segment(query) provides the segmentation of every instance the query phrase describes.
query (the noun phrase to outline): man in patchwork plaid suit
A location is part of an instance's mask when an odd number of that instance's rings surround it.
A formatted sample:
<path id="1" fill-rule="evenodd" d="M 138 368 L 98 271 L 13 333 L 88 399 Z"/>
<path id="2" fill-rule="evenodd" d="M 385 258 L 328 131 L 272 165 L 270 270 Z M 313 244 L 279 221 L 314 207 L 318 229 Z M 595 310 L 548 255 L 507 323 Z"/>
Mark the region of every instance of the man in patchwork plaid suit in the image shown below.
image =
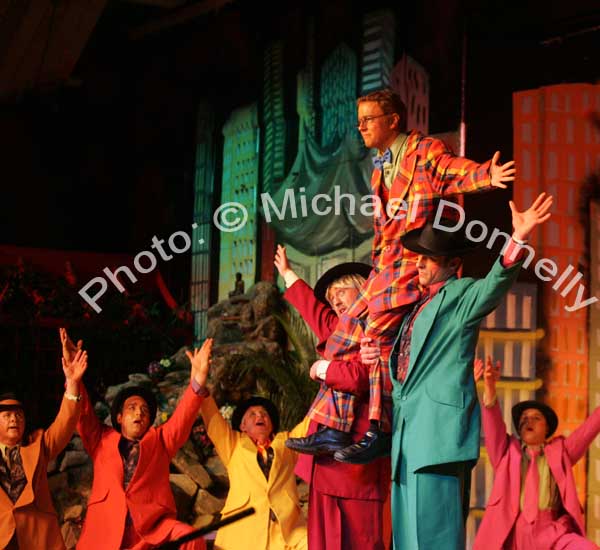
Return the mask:
<path id="1" fill-rule="evenodd" d="M 334 457 L 339 461 L 357 464 L 366 463 L 389 450 L 391 426 L 391 382 L 388 370 L 380 366 L 387 364 L 391 347 L 405 313 L 420 299 L 415 254 L 403 247 L 400 239 L 407 231 L 423 226 L 437 211 L 440 199 L 450 201 L 455 194 L 485 191 L 495 188 L 506 188 L 506 183 L 514 180 L 514 161 L 499 165 L 500 152 L 496 152 L 492 159 L 482 164 L 454 155 L 441 140 L 426 136 L 416 131 L 405 133 L 406 109 L 400 97 L 390 89 L 371 93 L 358 99 L 358 127 L 366 147 L 377 149 L 371 181 L 372 191 L 381 207 L 375 210 L 372 255 L 373 268 L 356 301 L 341 317 L 335 331 L 328 339 L 325 353 L 327 358 L 312 370 L 324 381 L 329 361 L 349 361 L 357 358 L 363 337 L 378 342 L 381 349 L 381 361 L 370 367 L 370 399 L 369 408 L 370 428 L 361 440 L 335 452 Z M 325 391 L 319 393 L 308 414 L 311 419 L 321 424 L 323 428 L 307 438 L 288 440 L 288 445 L 300 452 L 319 455 L 322 448 L 329 448 L 333 430 L 351 431 L 353 396 L 339 392 Z"/>

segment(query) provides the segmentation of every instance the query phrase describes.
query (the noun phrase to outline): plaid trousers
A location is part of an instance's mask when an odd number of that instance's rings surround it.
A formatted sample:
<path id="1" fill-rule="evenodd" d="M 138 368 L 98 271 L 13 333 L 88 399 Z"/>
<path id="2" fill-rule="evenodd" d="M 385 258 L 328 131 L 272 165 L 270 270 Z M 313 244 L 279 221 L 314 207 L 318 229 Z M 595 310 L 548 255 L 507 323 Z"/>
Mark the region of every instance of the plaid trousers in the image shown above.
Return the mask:
<path id="1" fill-rule="evenodd" d="M 378 343 L 381 349 L 381 360 L 369 368 L 369 419 L 379 421 L 382 431 L 391 432 L 392 402 L 391 394 L 392 386 L 388 362 L 392 347 L 405 314 L 409 312 L 419 297 L 417 278 L 413 276 L 406 289 L 415 289 L 405 295 L 409 301 L 406 305 L 391 310 L 369 315 L 364 296 L 360 296 L 355 303 L 348 311 L 351 315 L 343 314 L 334 332 L 327 341 L 325 357 L 333 361 L 349 361 L 359 357 L 361 338 L 365 336 Z M 350 432 L 354 417 L 355 395 L 335 390 L 322 384 L 308 413 L 309 418 L 325 426 L 345 432 Z M 360 317 L 362 307 L 362 320 Z"/>

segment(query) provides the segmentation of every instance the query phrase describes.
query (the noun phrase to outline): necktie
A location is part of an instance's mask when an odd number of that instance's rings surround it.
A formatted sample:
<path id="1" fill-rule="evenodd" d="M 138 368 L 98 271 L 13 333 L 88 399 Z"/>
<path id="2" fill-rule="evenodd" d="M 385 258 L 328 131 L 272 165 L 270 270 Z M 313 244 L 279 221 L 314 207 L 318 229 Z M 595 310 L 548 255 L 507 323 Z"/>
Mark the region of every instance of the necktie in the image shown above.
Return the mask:
<path id="1" fill-rule="evenodd" d="M 11 448 L 6 448 L 6 457 L 3 457 L 3 463 L 0 468 L 0 484 L 14 504 L 17 501 L 27 483 L 27 481 L 23 467 L 19 447 L 16 446 Z"/>
<path id="2" fill-rule="evenodd" d="M 257 459 L 259 466 L 263 472 L 263 473 L 268 481 L 270 471 L 274 457 L 274 453 L 268 442 L 267 445 L 263 446 L 257 444 Z"/>
<path id="3" fill-rule="evenodd" d="M 387 148 L 383 155 L 372 157 L 373 166 L 383 172 L 383 163 L 392 163 L 392 154 L 391 149 Z"/>
<path id="4" fill-rule="evenodd" d="M 429 293 L 427 289 L 425 289 L 422 294 L 420 299 L 413 307 L 411 311 L 407 314 L 406 319 L 402 327 L 398 345 L 398 349 L 393 351 L 398 354 L 396 376 L 398 381 L 403 383 L 406 377 L 409 365 L 410 353 L 410 346 L 414 321 L 417 314 L 421 308 L 429 299 Z"/>
<path id="5" fill-rule="evenodd" d="M 135 471 L 139 458 L 139 442 L 122 438 L 119 444 L 119 449 L 122 456 L 124 471 L 124 488 L 127 489 Z"/>
<path id="6" fill-rule="evenodd" d="M 527 452 L 530 458 L 529 466 L 526 473 L 524 501 L 522 513 L 524 517 L 529 523 L 533 523 L 537 516 L 538 512 L 539 473 L 537 465 L 537 457 L 540 453 L 540 451 L 527 448 Z"/>

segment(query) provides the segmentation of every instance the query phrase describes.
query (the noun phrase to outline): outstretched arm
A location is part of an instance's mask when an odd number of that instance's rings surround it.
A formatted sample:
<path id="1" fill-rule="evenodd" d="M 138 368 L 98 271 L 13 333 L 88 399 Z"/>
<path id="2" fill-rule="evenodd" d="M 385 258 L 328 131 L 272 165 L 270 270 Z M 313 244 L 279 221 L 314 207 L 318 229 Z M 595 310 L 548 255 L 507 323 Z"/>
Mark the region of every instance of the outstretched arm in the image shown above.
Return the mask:
<path id="1" fill-rule="evenodd" d="M 66 361 L 63 357 L 62 362 L 65 379 L 66 392 L 63 398 L 59 412 L 53 423 L 44 433 L 44 443 L 48 451 L 51 458 L 55 457 L 62 451 L 69 441 L 74 431 L 79 418 L 81 408 L 80 397 L 80 385 L 81 379 L 87 367 L 87 353 L 80 349 L 74 356 L 72 361 Z"/>
<path id="2" fill-rule="evenodd" d="M 213 398 L 209 396 L 203 402 L 200 410 L 208 435 L 224 465 L 227 467 L 240 436 L 239 432 L 236 432 L 222 416 Z"/>
<path id="3" fill-rule="evenodd" d="M 239 438 L 239 434 L 233 430 L 227 421 L 222 417 L 214 400 L 209 394 L 201 403 L 200 411 L 209 437 L 213 443 L 217 452 L 223 463 L 227 466 Z M 201 377 L 194 380 L 202 387 L 204 392 L 208 393 L 205 387 L 210 367 L 212 348 L 212 339 L 210 343 L 203 345 L 202 350 L 195 350 L 193 354 L 187 352 L 193 366 Z"/>
<path id="4" fill-rule="evenodd" d="M 103 432 L 111 429 L 107 426 L 101 424 L 96 414 L 84 384 L 80 382 L 79 392 L 81 396 L 81 413 L 77 425 L 77 430 L 88 454 L 93 455 L 101 439 Z M 63 357 L 63 362 L 69 363 L 74 360 L 78 352 L 82 352 L 82 339 L 75 345 L 68 335 L 65 328 L 60 328 L 59 330 L 62 347 Z"/>
<path id="5" fill-rule="evenodd" d="M 442 195 L 482 191 L 491 188 L 506 188 L 506 183 L 513 181 L 515 172 L 513 160 L 503 164 L 499 164 L 500 151 L 496 151 L 492 159 L 482 164 L 477 163 L 464 157 L 456 157 L 441 140 L 431 139 L 427 154 L 427 160 L 432 176 L 432 183 L 435 190 Z"/>
<path id="6" fill-rule="evenodd" d="M 513 236 L 516 240 L 527 241 L 532 231 L 538 226 L 546 222 L 551 216 L 550 210 L 553 203 L 553 197 L 542 192 L 535 200 L 529 208 L 522 212 L 518 211 L 513 200 L 509 201 L 509 206 L 511 210 L 513 230 Z"/>
<path id="7" fill-rule="evenodd" d="M 334 331 L 339 321 L 337 316 L 331 307 L 318 300 L 314 295 L 313 290 L 304 280 L 298 279 L 284 292 L 284 297 L 299 313 L 320 341 L 325 341 Z"/>
<path id="8" fill-rule="evenodd" d="M 517 210 L 514 203 L 510 200 L 509 205 L 512 213 L 513 231 L 513 238 L 500 260 L 500 264 L 496 263 L 486 277 L 477 281 L 468 288 L 462 298 L 458 314 L 462 316 L 464 322 L 478 322 L 486 315 L 496 308 L 516 279 L 520 265 L 518 261 L 523 246 L 516 241 L 525 242 L 533 230 L 547 221 L 550 217 L 550 211 L 553 200 L 552 196 L 541 193 L 529 208 L 521 212 Z"/>
<path id="9" fill-rule="evenodd" d="M 487 357 L 485 366 L 482 374 L 484 378 L 484 389 L 482 415 L 482 421 L 484 434 L 485 444 L 492 465 L 495 469 L 506 452 L 510 440 L 508 436 L 496 395 L 496 383 L 500 376 L 500 369 L 501 365 L 498 360 L 494 366 L 490 357 Z M 476 370 L 482 365 L 476 365 Z"/>
<path id="10" fill-rule="evenodd" d="M 280 275 L 284 280 L 287 288 L 289 288 L 293 283 L 299 279 L 299 277 L 291 268 L 287 256 L 286 248 L 278 243 L 275 256 L 274 263 Z"/>
<path id="11" fill-rule="evenodd" d="M 484 383 L 483 402 L 485 407 L 490 407 L 495 403 L 497 398 L 496 389 L 496 384 L 500 377 L 501 363 L 498 359 L 494 365 L 490 357 L 488 356 L 484 365 L 483 361 L 479 358 L 475 360 L 474 369 L 474 376 L 476 382 L 483 377 Z"/>
<path id="12" fill-rule="evenodd" d="M 78 351 L 82 350 L 83 342 L 80 338 L 75 346 L 74 342 L 69 337 L 65 328 L 61 327 L 59 330 L 59 334 L 61 342 L 62 347 L 63 357 L 69 362 L 73 360 L 75 356 Z"/>
<path id="13" fill-rule="evenodd" d="M 205 340 L 200 349 L 195 349 L 193 353 L 186 351 L 187 356 L 191 363 L 190 378 L 190 386 L 186 389 L 171 418 L 159 428 L 168 453 L 174 455 L 189 437 L 193 425 L 197 417 L 200 406 L 207 393 L 205 387 L 209 369 L 209 363 L 213 342 L 210 338 Z"/>
<path id="14" fill-rule="evenodd" d="M 213 342 L 213 338 L 207 338 L 200 349 L 195 348 L 194 352 L 186 351 L 186 354 L 191 364 L 191 381 L 196 383 L 195 384 L 204 391 L 205 388 L 210 366 Z"/>
<path id="15" fill-rule="evenodd" d="M 587 419 L 565 439 L 565 446 L 572 464 L 575 464 L 585 453 L 600 431 L 600 407 L 597 407 Z"/>

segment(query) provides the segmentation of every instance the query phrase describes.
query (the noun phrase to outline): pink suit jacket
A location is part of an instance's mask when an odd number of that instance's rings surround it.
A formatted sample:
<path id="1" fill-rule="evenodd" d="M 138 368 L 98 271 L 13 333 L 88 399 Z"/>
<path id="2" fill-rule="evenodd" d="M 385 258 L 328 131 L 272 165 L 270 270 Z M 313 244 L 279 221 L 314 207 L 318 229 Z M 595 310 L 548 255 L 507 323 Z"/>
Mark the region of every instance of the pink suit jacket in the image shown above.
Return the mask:
<path id="1" fill-rule="evenodd" d="M 203 399 L 188 386 L 171 418 L 159 427 L 150 427 L 140 442 L 139 460 L 133 476 L 126 490 L 123 487 L 123 462 L 117 446 L 122 435 L 113 428 L 100 423 L 86 392 L 82 390 L 82 410 L 78 428 L 86 450 L 92 459 L 94 470 L 93 483 L 82 532 L 77 545 L 78 550 L 118 550 L 123 536 L 128 509 L 135 528 L 149 546 L 166 542 L 175 524 L 177 512 L 169 481 L 169 467 L 172 457 L 188 438 Z"/>
<path id="2" fill-rule="evenodd" d="M 307 482 L 312 484 L 320 493 L 340 498 L 383 501 L 387 498 L 391 479 L 389 458 L 380 458 L 366 465 L 355 465 L 339 462 L 328 456 L 316 458 L 306 454 L 299 454 L 295 473 Z M 358 395 L 355 405 L 355 417 L 351 433 L 354 441 L 359 440 L 369 428 L 368 409 L 369 383 L 369 369 L 358 360 L 348 362 L 332 361 L 328 367 L 325 383 L 333 389 Z M 287 289 L 284 296 L 298 311 L 319 339 L 317 351 L 322 353 L 327 339 L 337 326 L 338 318 L 332 309 L 315 298 L 312 288 L 300 279 Z M 316 422 L 310 422 L 308 434 L 314 433 L 317 428 Z"/>
<path id="3" fill-rule="evenodd" d="M 520 440 L 507 434 L 499 405 L 497 402 L 492 408 L 482 407 L 482 420 L 486 446 L 491 463 L 495 471 L 495 477 L 491 495 L 472 550 L 501 550 L 514 525 L 519 513 L 520 503 L 521 462 L 522 454 Z M 572 467 L 584 454 L 600 430 L 600 406 L 569 436 L 558 436 L 545 445 L 544 450 L 551 472 L 557 484 L 565 512 L 573 519 L 579 534 L 585 535 L 584 521 L 581 507 L 578 500 Z"/>

